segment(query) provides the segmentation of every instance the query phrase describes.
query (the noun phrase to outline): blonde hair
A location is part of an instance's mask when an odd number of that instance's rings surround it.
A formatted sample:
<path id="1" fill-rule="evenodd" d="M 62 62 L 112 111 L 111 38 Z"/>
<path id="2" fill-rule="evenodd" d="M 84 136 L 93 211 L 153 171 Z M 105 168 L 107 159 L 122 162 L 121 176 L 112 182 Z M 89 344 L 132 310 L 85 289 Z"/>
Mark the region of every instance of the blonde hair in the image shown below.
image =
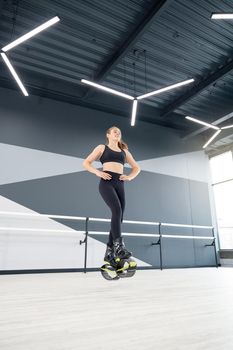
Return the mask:
<path id="1" fill-rule="evenodd" d="M 118 141 L 118 145 L 121 150 L 126 149 L 128 149 L 128 145 L 121 139 L 122 140 Z M 119 129 L 121 131 L 117 126 L 113 126 L 111 127 L 106 130 L 106 134 L 110 134 L 111 130 L 115 128 Z M 106 135 L 106 142 L 107 142 L 109 141 Z"/>

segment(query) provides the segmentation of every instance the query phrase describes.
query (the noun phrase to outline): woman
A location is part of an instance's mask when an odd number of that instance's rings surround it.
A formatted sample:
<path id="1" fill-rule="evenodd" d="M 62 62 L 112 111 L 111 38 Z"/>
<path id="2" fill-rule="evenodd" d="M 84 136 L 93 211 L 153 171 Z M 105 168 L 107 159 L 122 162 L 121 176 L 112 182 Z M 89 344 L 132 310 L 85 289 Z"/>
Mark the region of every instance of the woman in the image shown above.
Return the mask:
<path id="1" fill-rule="evenodd" d="M 83 165 L 85 169 L 95 174 L 101 178 L 99 184 L 99 191 L 102 197 L 111 210 L 112 214 L 111 223 L 111 228 L 104 260 L 114 266 L 115 266 L 115 258 L 129 258 L 132 254 L 125 247 L 121 234 L 121 224 L 123 220 L 123 215 L 125 207 L 125 202 L 124 181 L 130 181 L 138 175 L 140 171 L 140 168 L 129 151 L 126 143 L 121 138 L 121 131 L 117 126 L 112 126 L 106 131 L 107 145 L 99 144 L 84 161 Z M 132 170 L 129 175 L 123 175 L 124 162 L 130 163 Z M 91 165 L 92 161 L 100 160 L 103 165 L 103 171 L 98 170 Z"/>

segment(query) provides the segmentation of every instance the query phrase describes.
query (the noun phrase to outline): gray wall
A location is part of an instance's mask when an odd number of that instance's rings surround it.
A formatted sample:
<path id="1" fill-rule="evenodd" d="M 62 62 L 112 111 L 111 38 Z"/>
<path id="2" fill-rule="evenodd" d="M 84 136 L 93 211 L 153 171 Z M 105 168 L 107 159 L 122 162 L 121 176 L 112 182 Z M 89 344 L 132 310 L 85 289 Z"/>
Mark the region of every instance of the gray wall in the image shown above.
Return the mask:
<path id="1" fill-rule="evenodd" d="M 171 129 L 154 125 L 137 120 L 134 127 L 130 127 L 130 119 L 78 106 L 34 96 L 22 97 L 20 93 L 5 89 L 0 89 L 0 157 L 1 163 L 0 186 L 0 210 L 27 213 L 39 213 L 110 218 L 110 210 L 105 204 L 98 191 L 99 178 L 83 169 L 82 162 L 97 144 L 105 143 L 105 130 L 115 124 L 121 129 L 123 138 L 129 146 L 130 151 L 141 168 L 141 172 L 133 181 L 125 182 L 126 204 L 124 220 L 157 221 L 171 223 L 201 225 L 215 225 L 215 216 L 211 190 L 208 158 L 202 150 L 203 140 L 198 137 L 183 141 L 177 132 Z M 3 227 L 12 227 L 12 230 L 0 230 L 0 270 L 46 269 L 61 268 L 83 268 L 84 246 L 79 244 L 79 240 L 84 238 L 85 222 L 61 220 L 14 217 L 5 215 L 0 217 Z M 213 248 L 204 246 L 208 241 L 166 238 L 163 242 L 163 257 L 164 267 L 215 265 Z M 151 245 L 153 238 L 125 237 L 126 246 L 132 251 L 140 266 L 159 266 L 159 247 Z M 97 267 L 102 264 L 107 236 L 91 236 L 88 241 L 88 267 Z M 211 231 L 200 229 L 171 228 L 163 228 L 163 233 L 186 235 L 211 235 Z M 157 233 L 159 229 L 146 225 L 122 224 L 122 232 Z M 109 231 L 109 223 L 90 223 L 90 230 Z M 31 231 L 15 231 L 14 227 L 31 227 Z M 37 232 L 38 228 L 55 230 L 53 232 Z M 125 168 L 126 175 L 131 171 L 128 163 Z M 93 162 L 94 167 L 101 168 L 101 163 Z M 68 232 L 54 232 L 61 229 Z"/>

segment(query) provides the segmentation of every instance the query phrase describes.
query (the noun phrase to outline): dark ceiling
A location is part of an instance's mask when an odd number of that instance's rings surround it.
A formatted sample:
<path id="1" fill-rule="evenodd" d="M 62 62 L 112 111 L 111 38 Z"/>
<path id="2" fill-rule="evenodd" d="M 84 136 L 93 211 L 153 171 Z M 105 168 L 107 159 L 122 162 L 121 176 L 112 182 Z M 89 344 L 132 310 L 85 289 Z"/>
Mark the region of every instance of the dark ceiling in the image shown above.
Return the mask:
<path id="1" fill-rule="evenodd" d="M 233 20 L 210 20 L 212 12 L 233 12 L 233 0 L 227 0 L 70 0 L 0 0 L 0 43 L 2 47 L 56 15 L 62 19 L 58 23 L 10 51 L 9 56 L 29 93 L 114 113 L 129 119 L 130 125 L 132 103 L 119 97 L 102 92 L 81 83 L 82 78 L 94 81 L 131 95 L 140 95 L 194 77 L 195 82 L 172 91 L 153 96 L 140 102 L 136 120 L 143 120 L 154 124 L 167 126 L 179 131 L 182 136 L 190 137 L 207 131 L 199 126 L 183 118 L 188 115 L 210 122 L 219 121 L 219 126 L 233 124 L 232 110 L 233 104 L 233 50 L 232 46 L 233 34 Z M 21 93 L 1 59 L 0 66 L 0 86 L 17 90 L 20 95 Z M 233 141 L 232 128 L 220 134 L 226 144 Z"/>

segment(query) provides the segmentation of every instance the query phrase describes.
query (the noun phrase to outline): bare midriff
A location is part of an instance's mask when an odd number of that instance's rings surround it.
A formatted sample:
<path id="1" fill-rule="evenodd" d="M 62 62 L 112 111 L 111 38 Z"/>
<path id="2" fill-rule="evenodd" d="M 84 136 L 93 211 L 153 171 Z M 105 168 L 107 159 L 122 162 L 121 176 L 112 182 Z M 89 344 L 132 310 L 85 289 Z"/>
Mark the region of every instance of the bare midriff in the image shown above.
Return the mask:
<path id="1" fill-rule="evenodd" d="M 123 168 L 124 168 L 123 164 L 116 162 L 105 162 L 103 165 L 103 171 L 110 171 L 115 172 L 121 174 L 123 174 Z"/>

